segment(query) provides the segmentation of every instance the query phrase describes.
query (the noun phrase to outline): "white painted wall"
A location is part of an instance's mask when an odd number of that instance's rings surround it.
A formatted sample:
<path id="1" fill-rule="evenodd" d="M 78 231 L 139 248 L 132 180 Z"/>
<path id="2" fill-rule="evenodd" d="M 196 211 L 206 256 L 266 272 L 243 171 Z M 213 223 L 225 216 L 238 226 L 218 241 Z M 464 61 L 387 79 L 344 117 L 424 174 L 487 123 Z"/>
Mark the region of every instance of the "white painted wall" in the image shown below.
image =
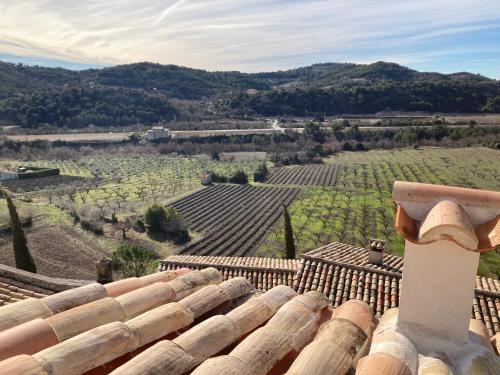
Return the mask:
<path id="1" fill-rule="evenodd" d="M 449 339 L 456 343 L 468 341 L 468 330 L 475 285 L 475 280 L 479 259 L 479 254 L 464 249 L 450 241 L 441 240 L 427 245 L 420 245 L 407 241 L 405 247 L 404 268 L 397 328 L 405 333 L 419 349 L 424 349 L 428 344 L 422 331 L 426 331 L 441 337 Z"/>

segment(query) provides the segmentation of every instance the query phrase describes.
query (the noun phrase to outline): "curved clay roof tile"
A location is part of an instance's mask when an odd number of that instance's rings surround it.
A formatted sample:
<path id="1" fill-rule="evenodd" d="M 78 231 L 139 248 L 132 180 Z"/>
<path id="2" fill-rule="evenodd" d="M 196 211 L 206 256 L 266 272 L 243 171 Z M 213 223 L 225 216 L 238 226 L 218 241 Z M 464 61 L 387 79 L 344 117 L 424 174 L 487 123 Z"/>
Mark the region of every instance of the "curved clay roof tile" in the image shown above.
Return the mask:
<path id="1" fill-rule="evenodd" d="M 477 248 L 478 240 L 472 223 L 470 218 L 462 207 L 454 201 L 445 200 L 438 203 L 430 210 L 425 219 L 420 225 L 418 241 L 424 243 L 428 243 L 437 241 L 443 239 L 449 239 L 455 242 L 464 248 L 473 251 Z"/>
<path id="2" fill-rule="evenodd" d="M 425 244 L 444 239 L 453 241 L 465 249 L 476 252 L 485 252 L 491 250 L 500 245 L 500 192 L 495 192 L 436 185 L 396 181 L 393 190 L 393 200 L 397 203 L 396 224 L 397 231 L 408 241 L 420 244 Z"/>

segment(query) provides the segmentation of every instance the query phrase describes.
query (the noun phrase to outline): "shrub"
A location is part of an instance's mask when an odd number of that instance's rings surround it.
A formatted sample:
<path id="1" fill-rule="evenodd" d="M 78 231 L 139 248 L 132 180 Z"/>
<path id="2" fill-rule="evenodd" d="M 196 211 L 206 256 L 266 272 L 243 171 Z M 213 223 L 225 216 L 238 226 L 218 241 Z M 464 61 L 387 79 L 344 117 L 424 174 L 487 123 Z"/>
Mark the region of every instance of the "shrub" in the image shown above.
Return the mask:
<path id="1" fill-rule="evenodd" d="M 226 183 L 228 182 L 228 178 L 226 176 L 218 174 L 213 172 L 209 172 L 211 175 L 211 182 L 218 183 Z"/>
<path id="2" fill-rule="evenodd" d="M 254 181 L 257 182 L 264 182 L 268 174 L 268 171 L 266 163 L 264 162 L 265 163 L 260 164 L 254 174 Z"/>
<path id="3" fill-rule="evenodd" d="M 150 232 L 157 233 L 162 233 L 166 219 L 166 212 L 165 208 L 156 204 L 152 204 L 147 210 L 145 214 L 145 221 L 147 228 Z"/>
<path id="4" fill-rule="evenodd" d="M 229 178 L 229 182 L 231 183 L 240 184 L 247 184 L 248 182 L 248 177 L 245 172 L 240 170 L 241 171 L 236 171 L 234 175 Z"/>
<path id="5" fill-rule="evenodd" d="M 366 149 L 363 143 L 359 142 L 357 144 L 356 142 L 355 149 L 357 151 L 366 151 Z"/>
<path id="6" fill-rule="evenodd" d="M 94 217 L 86 218 L 81 218 L 80 224 L 82 228 L 95 234 L 96 235 L 103 235 L 104 233 L 103 226 L 103 222 Z"/>
<path id="7" fill-rule="evenodd" d="M 188 229 L 181 214 L 175 208 L 169 207 L 166 208 L 156 204 L 154 204 L 147 209 L 145 216 L 145 221 L 148 231 L 153 234 L 157 234 L 165 236 L 167 238 L 181 243 L 189 240 L 189 234 Z"/>
<path id="8" fill-rule="evenodd" d="M 140 277 L 145 275 L 154 271 L 157 265 L 158 254 L 154 251 L 143 246 L 132 244 L 122 244 L 112 253 L 112 262 L 114 270 L 121 270 L 124 277 Z"/>
<path id="9" fill-rule="evenodd" d="M 342 147 L 343 150 L 346 151 L 351 151 L 353 150 L 353 146 L 349 142 L 345 142 Z"/>
<path id="10" fill-rule="evenodd" d="M 133 224 L 133 228 L 136 232 L 143 233 L 146 231 L 146 227 L 143 220 L 139 219 L 136 219 Z"/>

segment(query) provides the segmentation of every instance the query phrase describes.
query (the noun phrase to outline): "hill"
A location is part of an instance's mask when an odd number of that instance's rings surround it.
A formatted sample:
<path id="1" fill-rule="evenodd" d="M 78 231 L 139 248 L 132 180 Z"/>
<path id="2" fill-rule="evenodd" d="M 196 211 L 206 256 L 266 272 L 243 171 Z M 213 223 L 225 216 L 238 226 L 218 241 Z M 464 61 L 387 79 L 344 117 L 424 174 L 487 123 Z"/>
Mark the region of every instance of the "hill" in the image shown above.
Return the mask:
<path id="1" fill-rule="evenodd" d="M 318 64 L 284 71 L 256 73 L 226 72 L 211 72 L 172 65 L 141 63 L 122 65 L 107 68 L 76 71 L 59 68 L 49 68 L 0 62 L 0 122 L 28 127 L 36 127 L 45 123 L 56 126 L 83 127 L 92 124 L 99 126 L 126 125 L 138 123 L 150 124 L 162 120 L 169 121 L 186 113 L 186 107 L 178 104 L 185 101 L 197 103 L 214 102 L 219 115 L 278 115 L 285 114 L 304 115 L 306 111 L 323 112 L 331 115 L 345 113 L 373 113 L 386 110 L 463 113 L 500 112 L 500 81 L 465 72 L 449 74 L 419 72 L 393 63 L 379 62 L 367 65 L 335 63 Z M 201 105 L 195 105 L 196 111 L 200 111 Z"/>

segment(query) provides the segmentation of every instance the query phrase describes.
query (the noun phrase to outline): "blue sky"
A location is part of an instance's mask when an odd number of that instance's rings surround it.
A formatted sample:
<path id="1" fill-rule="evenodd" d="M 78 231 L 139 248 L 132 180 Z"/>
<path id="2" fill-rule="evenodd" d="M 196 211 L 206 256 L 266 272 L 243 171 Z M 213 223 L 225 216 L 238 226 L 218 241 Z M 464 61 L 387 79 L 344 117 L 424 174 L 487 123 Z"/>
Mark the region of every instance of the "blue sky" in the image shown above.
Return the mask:
<path id="1" fill-rule="evenodd" d="M 211 70 L 238 70 L 252 72 L 285 69 L 322 62 L 344 62 L 369 63 L 381 60 L 395 62 L 418 70 L 445 72 L 469 71 L 500 79 L 500 0 L 259 0 L 1 0 L 0 5 L 0 60 L 79 69 L 143 61 L 175 64 Z"/>

